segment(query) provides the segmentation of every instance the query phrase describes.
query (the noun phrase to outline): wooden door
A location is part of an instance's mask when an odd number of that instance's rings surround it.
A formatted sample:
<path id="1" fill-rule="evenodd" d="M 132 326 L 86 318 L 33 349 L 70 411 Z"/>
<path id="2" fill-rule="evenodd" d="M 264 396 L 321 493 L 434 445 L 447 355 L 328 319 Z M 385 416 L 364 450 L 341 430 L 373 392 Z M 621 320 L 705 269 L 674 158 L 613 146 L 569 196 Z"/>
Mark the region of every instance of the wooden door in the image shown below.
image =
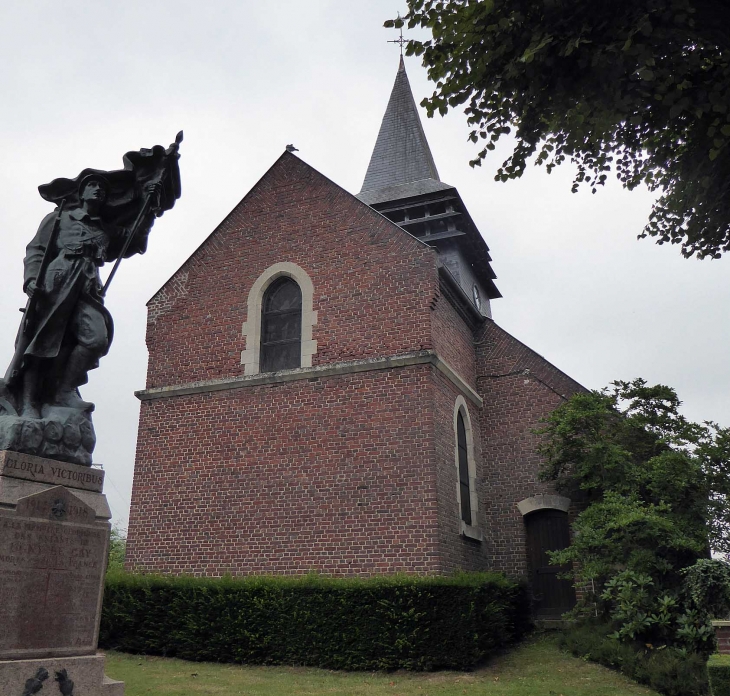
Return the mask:
<path id="1" fill-rule="evenodd" d="M 538 616 L 557 616 L 572 608 L 576 601 L 574 588 L 571 581 L 557 578 L 558 574 L 569 571 L 570 567 L 550 565 L 547 552 L 566 548 L 570 542 L 569 526 L 567 513 L 559 510 L 545 509 L 528 514 L 525 518 L 530 579 L 535 603 L 535 611 Z"/>

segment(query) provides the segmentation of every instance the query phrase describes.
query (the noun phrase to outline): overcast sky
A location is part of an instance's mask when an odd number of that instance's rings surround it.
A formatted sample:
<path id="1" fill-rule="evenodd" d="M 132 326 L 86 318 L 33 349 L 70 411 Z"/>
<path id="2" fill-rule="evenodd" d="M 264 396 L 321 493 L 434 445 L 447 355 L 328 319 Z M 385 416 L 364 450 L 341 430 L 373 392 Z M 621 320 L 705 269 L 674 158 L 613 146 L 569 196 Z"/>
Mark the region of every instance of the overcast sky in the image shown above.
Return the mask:
<path id="1" fill-rule="evenodd" d="M 131 491 L 139 405 L 132 392 L 145 386 L 145 303 L 260 178 L 290 142 L 298 146 L 301 158 L 353 194 L 360 189 L 397 69 L 399 48 L 386 42 L 396 36 L 381 23 L 406 8 L 396 1 L 289 0 L 265 4 L 248 0 L 75 2 L 27 0 L 0 8 L 0 275 L 3 291 L 0 297 L 0 363 L 8 365 L 24 299 L 21 286 L 23 251 L 51 206 L 38 196 L 37 186 L 59 176 L 75 177 L 82 168 L 118 169 L 125 151 L 171 142 L 181 127 L 185 132 L 181 163 L 183 198 L 155 225 L 147 254 L 124 261 L 106 300 L 116 322 L 115 344 L 81 394 L 97 404 L 94 420 L 98 441 L 95 458 L 107 470 L 106 491 L 117 523 L 126 526 Z M 572 171 L 567 165 L 548 175 L 543 168 L 530 168 L 519 182 L 495 183 L 492 176 L 509 149 L 507 141 L 480 170 L 467 166 L 474 152 L 462 112 L 422 120 L 442 180 L 457 187 L 490 248 L 503 298 L 492 303 L 495 321 L 588 388 L 599 388 L 614 380 L 639 376 L 676 387 L 688 417 L 730 425 L 728 349 L 730 300 L 730 260 L 684 260 L 676 247 L 635 240 L 650 212 L 652 197 L 645 191 L 626 192 L 614 183 L 593 196 L 587 189 L 570 194 Z M 417 103 L 433 91 L 417 58 L 405 59 Z"/>

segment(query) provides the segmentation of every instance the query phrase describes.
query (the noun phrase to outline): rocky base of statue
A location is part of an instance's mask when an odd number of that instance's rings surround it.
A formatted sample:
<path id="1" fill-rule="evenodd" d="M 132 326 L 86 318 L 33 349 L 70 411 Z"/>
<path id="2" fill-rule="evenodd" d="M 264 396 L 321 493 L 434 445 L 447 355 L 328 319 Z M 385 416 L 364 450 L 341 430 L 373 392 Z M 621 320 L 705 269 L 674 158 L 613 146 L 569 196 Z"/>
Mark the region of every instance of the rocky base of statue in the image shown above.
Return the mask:
<path id="1" fill-rule="evenodd" d="M 108 552 L 111 514 L 103 489 L 104 470 L 8 451 L 0 451 L 0 695 L 23 696 L 37 693 L 70 696 L 123 696 L 123 684 L 104 678 L 104 657 L 97 652 L 105 571 Z"/>
<path id="2" fill-rule="evenodd" d="M 90 412 L 77 409 L 58 406 L 44 406 L 39 414 L 39 418 L 29 417 L 18 414 L 10 397 L 0 383 L 0 451 L 7 450 L 85 466 L 91 466 L 96 439 Z"/>
<path id="3" fill-rule="evenodd" d="M 45 694 L 60 694 L 64 696 L 124 696 L 124 683 L 110 679 L 104 673 L 104 655 L 98 654 L 91 656 L 64 658 L 0 661 L 0 694 L 11 696 L 24 696 L 38 693 Z"/>

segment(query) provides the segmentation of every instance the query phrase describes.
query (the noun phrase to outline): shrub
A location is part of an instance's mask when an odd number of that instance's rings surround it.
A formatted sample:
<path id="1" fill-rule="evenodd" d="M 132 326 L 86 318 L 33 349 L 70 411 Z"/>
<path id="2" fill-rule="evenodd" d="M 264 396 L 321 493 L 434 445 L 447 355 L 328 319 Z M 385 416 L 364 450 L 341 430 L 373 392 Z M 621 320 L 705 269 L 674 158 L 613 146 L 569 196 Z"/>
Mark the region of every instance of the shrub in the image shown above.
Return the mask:
<path id="1" fill-rule="evenodd" d="M 624 570 L 606 583 L 600 598 L 603 602 L 604 616 L 608 617 L 616 631 L 610 636 L 618 640 L 643 642 L 657 648 L 661 646 L 683 648 L 690 652 L 702 654 L 706 657 L 714 651 L 717 645 L 710 616 L 703 605 L 688 601 L 688 591 L 658 593 L 654 591 L 654 582 L 650 577 L 628 570 Z M 707 593 L 700 593 L 701 598 Z"/>
<path id="2" fill-rule="evenodd" d="M 712 696 L 730 696 L 730 655 L 712 655 L 709 659 L 707 667 Z"/>
<path id="3" fill-rule="evenodd" d="M 685 578 L 684 583 L 687 592 L 695 606 L 703 609 L 711 616 L 718 618 L 724 618 L 730 614 L 730 564 L 722 560 L 716 559 L 700 559 L 692 566 L 682 571 Z"/>
<path id="4" fill-rule="evenodd" d="M 681 649 L 669 647 L 655 648 L 650 644 L 620 642 L 619 640 L 610 636 L 611 627 L 601 622 L 592 622 L 563 632 L 559 639 L 559 644 L 576 656 L 593 661 L 621 672 L 638 682 L 669 696 L 703 696 L 708 693 L 707 669 L 704 656 Z"/>
<path id="5" fill-rule="evenodd" d="M 428 670 L 440 668 L 469 669 L 502 647 L 519 639 L 529 627 L 530 609 L 525 587 L 498 574 L 464 574 L 451 577 L 392 576 L 367 579 L 334 579 L 317 576 L 289 577 L 204 578 L 144 576 L 111 572 L 107 577 L 99 646 L 130 652 L 173 656 L 188 660 L 261 664 L 295 664 L 348 670 L 398 669 Z"/>

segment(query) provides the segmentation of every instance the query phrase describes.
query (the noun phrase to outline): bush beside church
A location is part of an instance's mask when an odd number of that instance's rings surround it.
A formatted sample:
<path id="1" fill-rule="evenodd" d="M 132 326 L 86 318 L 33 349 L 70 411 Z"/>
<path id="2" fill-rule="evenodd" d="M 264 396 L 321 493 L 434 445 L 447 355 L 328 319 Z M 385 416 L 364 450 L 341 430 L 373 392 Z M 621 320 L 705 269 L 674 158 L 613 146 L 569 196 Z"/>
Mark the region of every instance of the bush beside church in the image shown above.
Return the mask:
<path id="1" fill-rule="evenodd" d="M 297 577 L 250 576 L 245 578 L 207 578 L 143 576 L 111 572 L 107 581 L 99 644 L 104 648 L 202 661 L 256 664 L 290 664 L 349 670 L 434 669 L 470 669 L 496 651 L 520 639 L 530 627 L 530 608 L 526 586 L 494 573 L 479 573 L 440 577 L 394 576 L 364 579 L 327 578 L 316 575 Z"/>

